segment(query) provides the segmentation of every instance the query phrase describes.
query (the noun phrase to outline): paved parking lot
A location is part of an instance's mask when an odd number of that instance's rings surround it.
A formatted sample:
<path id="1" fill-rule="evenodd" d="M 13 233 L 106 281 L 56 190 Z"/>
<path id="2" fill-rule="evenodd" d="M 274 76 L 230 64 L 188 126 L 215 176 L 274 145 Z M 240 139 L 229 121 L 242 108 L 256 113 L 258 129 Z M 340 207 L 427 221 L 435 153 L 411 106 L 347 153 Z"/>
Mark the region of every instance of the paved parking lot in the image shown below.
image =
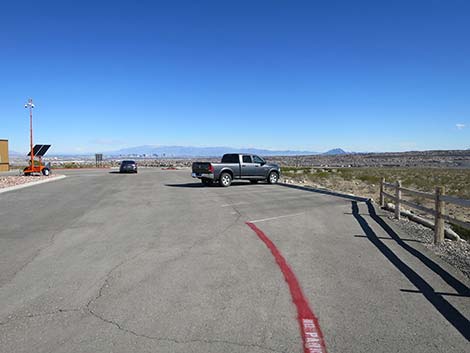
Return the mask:
<path id="1" fill-rule="evenodd" d="M 302 352 L 306 333 L 298 326 L 299 303 L 293 299 L 293 285 L 297 284 L 323 335 L 328 352 L 468 352 L 470 296 L 468 281 L 404 234 L 399 234 L 366 202 L 278 185 L 235 183 L 231 188 L 205 187 L 190 177 L 190 170 L 168 171 L 141 168 L 138 175 L 122 175 L 105 170 L 69 171 L 66 179 L 0 195 L 0 352 Z M 285 279 L 289 269 L 295 277 Z M 269 248 L 264 235 L 276 249 Z M 276 254 L 286 261 L 284 268 Z"/>

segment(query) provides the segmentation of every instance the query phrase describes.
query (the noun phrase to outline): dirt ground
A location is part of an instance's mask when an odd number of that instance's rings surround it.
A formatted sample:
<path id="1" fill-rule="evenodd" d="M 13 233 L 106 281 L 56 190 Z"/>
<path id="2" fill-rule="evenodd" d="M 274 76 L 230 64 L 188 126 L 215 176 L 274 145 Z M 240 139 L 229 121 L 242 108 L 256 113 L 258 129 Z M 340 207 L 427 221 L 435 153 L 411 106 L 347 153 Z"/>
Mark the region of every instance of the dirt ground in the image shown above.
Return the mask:
<path id="1" fill-rule="evenodd" d="M 4 188 L 9 187 L 26 184 L 37 181 L 52 178 L 52 176 L 44 176 L 40 175 L 42 176 L 0 176 L 0 189 Z"/>

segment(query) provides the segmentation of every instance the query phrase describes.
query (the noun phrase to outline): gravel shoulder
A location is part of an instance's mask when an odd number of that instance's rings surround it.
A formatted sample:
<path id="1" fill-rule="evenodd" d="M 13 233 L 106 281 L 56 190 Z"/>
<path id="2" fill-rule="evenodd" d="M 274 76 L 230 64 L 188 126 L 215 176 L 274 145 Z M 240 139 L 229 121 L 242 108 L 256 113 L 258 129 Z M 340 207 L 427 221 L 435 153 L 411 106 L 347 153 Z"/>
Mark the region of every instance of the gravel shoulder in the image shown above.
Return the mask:
<path id="1" fill-rule="evenodd" d="M 61 175 L 53 174 L 55 175 L 46 176 L 40 175 L 42 176 L 14 176 L 10 175 L 4 176 L 0 176 L 0 190 L 8 189 L 21 186 L 25 186 L 29 184 L 34 184 L 40 182 L 44 182 L 49 181 L 64 177 Z"/>
<path id="2" fill-rule="evenodd" d="M 406 218 L 402 218 L 401 220 L 396 220 L 391 213 L 386 217 L 404 233 L 423 244 L 428 249 L 458 270 L 466 277 L 470 279 L 470 244 L 466 241 L 453 241 L 446 238 L 443 243 L 435 246 L 433 242 L 434 236 L 434 232 L 432 229 L 428 228 Z"/>

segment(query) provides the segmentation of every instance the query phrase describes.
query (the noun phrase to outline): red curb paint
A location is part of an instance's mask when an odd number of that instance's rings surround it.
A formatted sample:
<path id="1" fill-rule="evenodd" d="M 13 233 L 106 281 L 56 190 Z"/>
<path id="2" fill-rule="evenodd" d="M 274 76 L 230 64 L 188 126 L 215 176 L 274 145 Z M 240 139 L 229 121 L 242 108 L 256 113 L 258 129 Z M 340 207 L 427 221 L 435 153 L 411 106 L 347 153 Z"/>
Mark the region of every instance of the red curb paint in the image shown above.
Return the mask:
<path id="1" fill-rule="evenodd" d="M 93 168 L 95 167 L 83 168 L 56 168 L 52 167 L 52 170 L 95 170 L 110 169 L 110 167 L 101 167 Z"/>
<path id="2" fill-rule="evenodd" d="M 275 245 L 255 224 L 249 222 L 245 222 L 258 236 L 270 250 L 281 270 L 288 285 L 293 302 L 297 309 L 299 325 L 303 342 L 304 353 L 327 353 L 323 335 L 320 328 L 317 317 L 312 312 L 295 275 L 288 264 L 285 259 Z"/>

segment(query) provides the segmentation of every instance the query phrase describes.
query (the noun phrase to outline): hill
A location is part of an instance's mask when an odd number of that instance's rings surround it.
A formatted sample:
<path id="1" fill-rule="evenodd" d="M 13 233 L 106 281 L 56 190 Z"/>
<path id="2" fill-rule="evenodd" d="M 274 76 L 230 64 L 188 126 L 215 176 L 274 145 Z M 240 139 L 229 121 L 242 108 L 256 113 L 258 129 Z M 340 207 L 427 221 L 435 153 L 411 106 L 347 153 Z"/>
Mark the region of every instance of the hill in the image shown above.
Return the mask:
<path id="1" fill-rule="evenodd" d="M 334 148 L 336 149 L 332 149 L 326 152 L 322 153 L 322 155 L 342 155 L 347 154 L 349 153 L 340 148 Z"/>

